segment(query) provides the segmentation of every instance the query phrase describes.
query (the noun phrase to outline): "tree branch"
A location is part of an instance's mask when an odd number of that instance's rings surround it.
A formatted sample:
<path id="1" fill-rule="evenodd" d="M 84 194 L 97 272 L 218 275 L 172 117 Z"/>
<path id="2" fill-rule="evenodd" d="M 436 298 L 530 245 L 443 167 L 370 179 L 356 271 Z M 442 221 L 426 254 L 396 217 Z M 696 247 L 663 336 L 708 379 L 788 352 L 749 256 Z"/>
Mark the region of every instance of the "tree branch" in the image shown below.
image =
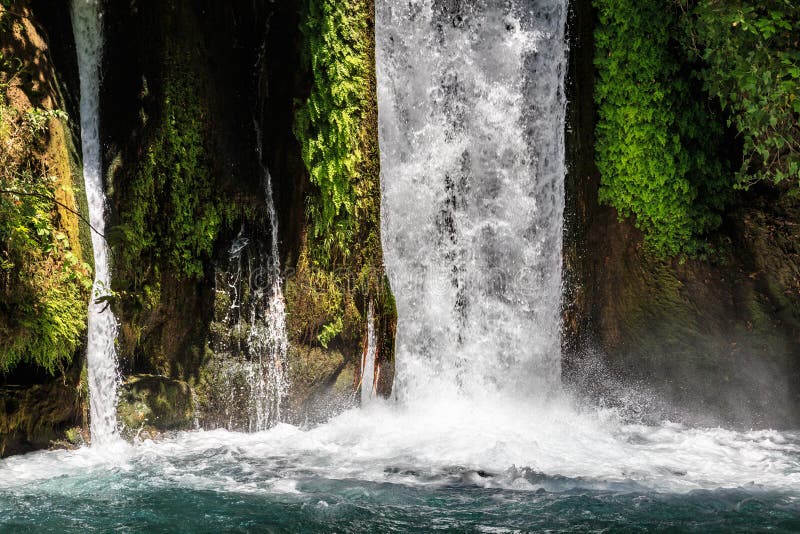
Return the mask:
<path id="1" fill-rule="evenodd" d="M 80 213 L 50 196 L 42 194 L 29 192 L 25 192 L 13 190 L 0 189 L 0 194 L 4 194 L 35 197 L 51 201 L 67 210 L 78 217 L 83 222 L 94 232 L 104 240 L 107 241 L 106 237 L 100 232 L 84 217 Z"/>

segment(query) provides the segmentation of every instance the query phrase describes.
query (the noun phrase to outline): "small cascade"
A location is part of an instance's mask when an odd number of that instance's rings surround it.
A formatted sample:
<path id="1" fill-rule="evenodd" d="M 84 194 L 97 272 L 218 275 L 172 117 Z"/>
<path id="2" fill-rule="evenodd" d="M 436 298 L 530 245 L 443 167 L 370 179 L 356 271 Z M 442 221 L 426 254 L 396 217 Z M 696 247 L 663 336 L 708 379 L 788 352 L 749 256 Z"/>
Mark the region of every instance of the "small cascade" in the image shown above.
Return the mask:
<path id="1" fill-rule="evenodd" d="M 286 316 L 285 303 L 282 291 L 282 280 L 278 242 L 279 236 L 277 214 L 274 203 L 271 174 L 265 163 L 262 151 L 263 143 L 263 135 L 258 122 L 254 121 L 259 165 L 261 170 L 270 224 L 270 252 L 267 265 L 269 287 L 265 294 L 257 295 L 258 300 L 267 300 L 264 321 L 256 322 L 256 309 L 251 310 L 252 324 L 257 326 L 251 329 L 249 341 L 252 351 L 258 354 L 260 371 L 253 378 L 256 382 L 256 397 L 252 399 L 256 409 L 256 426 L 251 422 L 251 431 L 267 429 L 272 424 L 281 420 L 281 405 L 288 392 L 288 375 L 287 371 L 288 337 L 286 326 Z"/>
<path id="2" fill-rule="evenodd" d="M 287 364 L 288 340 L 278 244 L 278 221 L 272 193 L 271 175 L 263 160 L 261 129 L 255 122 L 256 151 L 264 189 L 269 221 L 269 234 L 264 240 L 257 230 L 242 228 L 230 248 L 227 268 L 218 271 L 216 285 L 215 321 L 212 325 L 214 358 L 210 365 L 211 374 L 215 377 L 205 417 L 205 426 L 220 426 L 233 430 L 254 432 L 266 430 L 281 420 L 283 405 L 289 389 Z"/>
<path id="3" fill-rule="evenodd" d="M 99 94 L 103 40 L 102 27 L 102 13 L 98 0 L 72 0 L 71 14 L 77 53 L 80 82 L 80 114 L 84 178 L 89 210 L 90 221 L 95 230 L 92 235 L 95 270 L 93 299 L 89 306 L 87 358 L 90 406 L 90 431 L 93 445 L 102 445 L 117 439 L 116 418 L 118 375 L 115 346 L 117 323 L 107 303 L 99 302 L 100 298 L 108 295 L 110 284 L 109 249 L 104 237 L 106 202 L 103 183 L 99 131 Z"/>
<path id="4" fill-rule="evenodd" d="M 368 404 L 375 397 L 376 393 L 378 377 L 376 373 L 377 343 L 373 305 L 370 303 L 368 309 L 367 334 L 367 344 L 362 358 L 361 373 L 361 402 L 362 406 Z"/>
<path id="5" fill-rule="evenodd" d="M 377 0 L 376 5 L 377 66 L 382 185 L 382 230 L 386 266 L 398 308 L 396 393 L 401 400 L 424 402 L 449 398 L 549 397 L 560 386 L 560 327 L 562 222 L 564 203 L 564 131 L 566 102 L 563 87 L 566 64 L 566 0 L 475 0 L 470 2 L 431 0 Z"/>
<path id="6" fill-rule="evenodd" d="M 215 358 L 210 370 L 216 378 L 212 411 L 216 413 L 210 420 L 211 426 L 220 426 L 232 430 L 253 432 L 265 430 L 281 420 L 282 406 L 288 390 L 285 362 L 288 346 L 285 324 L 285 307 L 282 294 L 280 273 L 275 271 L 276 266 L 272 256 L 272 248 L 261 240 L 247 237 L 243 228 L 230 247 L 228 267 L 217 274 L 216 298 L 219 318 L 211 327 L 215 334 L 214 348 Z"/>

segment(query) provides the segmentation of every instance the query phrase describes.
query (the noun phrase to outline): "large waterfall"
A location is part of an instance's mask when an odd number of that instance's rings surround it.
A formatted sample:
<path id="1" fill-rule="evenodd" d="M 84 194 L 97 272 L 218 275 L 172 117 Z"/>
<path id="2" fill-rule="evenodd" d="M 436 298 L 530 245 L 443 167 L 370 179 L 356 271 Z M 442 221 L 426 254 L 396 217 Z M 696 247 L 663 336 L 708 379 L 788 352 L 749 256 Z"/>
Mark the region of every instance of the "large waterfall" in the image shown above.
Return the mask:
<path id="1" fill-rule="evenodd" d="M 99 131 L 99 92 L 103 41 L 102 28 L 102 14 L 98 0 L 72 0 L 71 13 L 77 52 L 80 80 L 80 112 L 84 178 L 89 208 L 90 221 L 93 227 L 92 240 L 94 254 L 95 276 L 92 301 L 89 307 L 87 360 L 90 401 L 91 433 L 93 444 L 104 444 L 116 438 L 116 410 L 118 377 L 115 347 L 117 323 L 107 303 L 96 300 L 108 294 L 110 283 L 109 248 L 104 238 L 106 202 L 103 183 Z"/>
<path id="2" fill-rule="evenodd" d="M 561 289 L 562 216 L 564 204 L 564 93 L 566 0 L 476 0 L 471 2 L 435 0 L 378 0 L 376 12 L 376 25 L 383 206 L 384 253 L 398 309 L 396 392 L 401 399 L 417 399 L 455 395 L 478 396 L 548 394 L 560 384 L 559 310 Z"/>

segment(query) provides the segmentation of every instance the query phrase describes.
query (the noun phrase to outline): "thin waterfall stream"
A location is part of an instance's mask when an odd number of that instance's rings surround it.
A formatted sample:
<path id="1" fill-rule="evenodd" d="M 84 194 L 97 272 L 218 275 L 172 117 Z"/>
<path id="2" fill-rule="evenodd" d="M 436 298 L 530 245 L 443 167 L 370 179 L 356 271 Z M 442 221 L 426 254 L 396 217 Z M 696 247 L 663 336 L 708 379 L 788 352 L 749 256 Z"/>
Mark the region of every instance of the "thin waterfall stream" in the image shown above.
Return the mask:
<path id="1" fill-rule="evenodd" d="M 367 323 L 367 341 L 361 363 L 361 380 L 360 393 L 361 405 L 364 406 L 375 400 L 378 380 L 379 376 L 376 376 L 377 340 L 375 325 L 374 307 L 371 302 L 368 306 Z"/>
<path id="2" fill-rule="evenodd" d="M 262 156 L 260 127 L 255 123 L 256 150 L 269 220 L 268 236 L 263 236 L 260 229 L 242 229 L 229 247 L 227 265 L 217 274 L 216 293 L 224 299 L 224 316 L 220 317 L 218 330 L 221 334 L 213 345 L 216 360 L 213 368 L 216 379 L 214 406 L 217 414 L 209 423 L 209 427 L 222 427 L 231 430 L 255 432 L 265 431 L 281 421 L 283 405 L 289 390 L 287 365 L 288 339 L 286 328 L 286 311 L 282 288 L 283 280 L 280 266 L 278 222 L 272 192 L 272 178 Z"/>
<path id="3" fill-rule="evenodd" d="M 94 284 L 88 319 L 87 361 L 89 389 L 91 437 L 93 445 L 103 445 L 115 440 L 117 436 L 117 417 L 116 413 L 118 376 L 115 344 L 117 329 L 116 320 L 107 302 L 97 300 L 109 294 L 111 280 L 109 247 L 104 238 L 106 201 L 104 190 L 99 133 L 100 112 L 99 96 L 103 42 L 102 13 L 99 0 L 72 0 L 71 11 L 78 61 L 80 84 L 80 115 L 83 161 L 83 172 L 89 208 L 89 217 L 94 230 L 91 235 L 94 255 Z"/>
<path id="4" fill-rule="evenodd" d="M 248 343 L 258 359 L 257 371 L 251 382 L 251 401 L 255 408 L 255 418 L 251 422 L 251 431 L 263 431 L 281 420 L 281 408 L 288 391 L 287 357 L 288 347 L 285 304 L 282 289 L 282 278 L 278 243 L 279 237 L 277 213 L 274 202 L 272 178 L 263 156 L 263 136 L 259 125 L 255 121 L 257 155 L 262 177 L 270 224 L 270 252 L 266 266 L 267 267 L 266 287 L 256 287 L 256 298 L 263 301 L 264 316 L 262 321 L 257 321 L 257 309 L 253 307 L 251 326 Z"/>

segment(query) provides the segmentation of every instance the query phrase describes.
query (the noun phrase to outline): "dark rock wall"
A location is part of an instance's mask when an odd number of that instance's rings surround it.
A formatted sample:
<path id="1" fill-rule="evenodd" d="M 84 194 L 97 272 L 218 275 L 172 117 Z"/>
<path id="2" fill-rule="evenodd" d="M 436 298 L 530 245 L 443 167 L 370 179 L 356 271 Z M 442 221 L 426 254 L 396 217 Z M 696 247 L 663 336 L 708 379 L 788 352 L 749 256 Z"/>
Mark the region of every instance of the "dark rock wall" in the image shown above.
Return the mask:
<path id="1" fill-rule="evenodd" d="M 773 191 L 752 191 L 729 211 L 721 239 L 721 250 L 708 260 L 661 260 L 650 255 L 642 244 L 642 236 L 629 221 L 620 221 L 613 209 L 597 204 L 599 177 L 593 162 L 593 137 L 595 114 L 592 103 L 593 59 L 592 31 L 596 18 L 590 0 L 571 1 L 569 98 L 567 203 L 565 240 L 564 375 L 572 382 L 610 402 L 629 402 L 636 391 L 637 410 L 654 417 L 667 417 L 692 423 L 790 427 L 800 425 L 800 255 L 800 212 L 798 202 Z"/>
<path id="2" fill-rule="evenodd" d="M 170 261 L 166 231 L 162 231 L 146 257 L 136 258 L 133 265 L 114 262 L 114 284 L 121 297 L 115 310 L 122 324 L 120 335 L 120 361 L 123 373 L 154 373 L 186 380 L 196 375 L 205 358 L 207 326 L 212 317 L 214 265 L 242 224 L 264 226 L 265 214 L 252 125 L 255 80 L 252 72 L 261 32 L 255 26 L 266 17 L 263 13 L 235 14 L 222 3 L 152 1 L 131 3 L 110 2 L 105 6 L 106 36 L 102 101 L 102 122 L 112 229 L 122 224 L 126 214 L 135 214 L 140 207 L 134 192 L 143 179 L 142 160 L 151 156 L 160 161 L 174 156 L 165 152 L 183 140 L 177 139 L 158 144 L 166 120 L 174 120 L 173 108 L 186 104 L 168 101 L 171 88 L 193 87 L 193 113 L 198 114 L 200 143 L 207 156 L 198 163 L 199 169 L 180 190 L 174 180 L 187 174 L 178 168 L 172 177 L 159 173 L 152 179 L 161 188 L 153 202 L 164 210 L 158 218 L 176 218 L 175 197 L 188 196 L 199 185 L 190 182 L 202 173 L 212 183 L 193 213 L 230 208 L 231 215 L 212 233 L 213 250 L 193 257 L 202 264 L 202 272 L 193 276 L 184 275 Z M 116 261 L 123 255 L 129 244 L 122 236 L 114 244 Z M 174 126 L 178 136 L 189 133 L 189 125 L 179 120 Z M 146 231 L 156 232 L 157 221 L 148 221 Z"/>
<path id="3" fill-rule="evenodd" d="M 328 289 L 315 287 L 306 260 L 309 197 L 314 195 L 293 129 L 296 108 L 310 94 L 311 67 L 303 61 L 302 6 L 299 1 L 233 3 L 182 0 L 164 1 L 107 2 L 102 111 L 110 213 L 115 258 L 114 283 L 118 296 L 115 309 L 120 322 L 120 365 L 124 374 L 150 374 L 186 381 L 200 389 L 201 412 L 215 409 L 202 403 L 217 395 L 207 390 L 220 363 L 215 351 L 231 336 L 219 331 L 225 312 L 215 288 L 230 267 L 229 250 L 240 231 L 267 248 L 270 234 L 262 174 L 258 163 L 255 123 L 261 128 L 263 157 L 271 175 L 279 228 L 279 249 L 286 282 L 285 294 L 290 332 L 289 368 L 293 384 L 288 409 L 293 421 L 306 421 L 312 400 L 317 420 L 351 403 L 366 330 L 366 300 L 376 301 L 381 331 L 384 392 L 393 360 L 393 308 L 380 305 L 373 288 L 365 291 L 349 283 L 364 264 L 327 266 L 326 278 L 336 283 Z M 211 251 L 198 250 L 190 260 L 202 266 L 201 272 L 189 276 L 181 273 L 170 250 L 176 246 L 162 222 L 182 215 L 176 197 L 193 195 L 192 181 L 206 178 L 212 191 L 190 208 L 188 219 L 201 218 L 211 211 L 221 214 L 219 224 L 213 230 Z M 315 339 L 327 318 L 306 311 L 328 297 L 356 303 L 342 333 L 328 346 L 323 346 Z M 191 171 L 162 169 L 152 173 L 146 162 L 175 159 L 172 146 L 188 146 L 201 154 Z M 198 121 L 189 116 L 177 121 L 171 87 L 188 87 L 197 97 L 191 104 Z M 154 240 L 135 255 L 129 254 L 131 221 L 138 221 L 133 233 Z M 373 257 L 358 260 L 377 267 L 379 280 L 383 274 L 379 246 Z M 368 138 L 367 152 L 377 155 L 377 135 Z M 376 231 L 380 223 L 376 215 L 360 225 Z M 150 201 L 159 214 L 151 218 L 140 207 Z M 209 411 L 205 419 L 214 427 L 222 419 Z M 376 197 L 380 195 L 376 167 L 371 172 Z M 377 110 L 367 118 L 377 132 Z M 374 77 L 364 91 L 375 93 Z M 190 176 L 188 187 L 174 185 Z M 175 122 L 175 128 L 165 127 L 167 121 Z"/>

